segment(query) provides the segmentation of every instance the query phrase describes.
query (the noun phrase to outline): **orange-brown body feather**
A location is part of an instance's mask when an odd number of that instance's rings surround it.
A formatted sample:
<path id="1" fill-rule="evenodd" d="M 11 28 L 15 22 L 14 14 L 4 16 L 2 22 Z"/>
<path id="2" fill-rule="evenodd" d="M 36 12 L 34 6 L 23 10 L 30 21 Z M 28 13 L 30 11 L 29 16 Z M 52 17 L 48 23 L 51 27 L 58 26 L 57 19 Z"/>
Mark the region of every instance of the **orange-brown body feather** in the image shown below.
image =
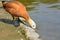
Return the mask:
<path id="1" fill-rule="evenodd" d="M 10 1 L 12 2 L 7 2 L 2 5 L 6 7 L 4 9 L 12 15 L 12 16 L 21 17 L 25 18 L 27 21 L 29 18 L 29 16 L 24 5 L 21 3 L 17 1 Z"/>

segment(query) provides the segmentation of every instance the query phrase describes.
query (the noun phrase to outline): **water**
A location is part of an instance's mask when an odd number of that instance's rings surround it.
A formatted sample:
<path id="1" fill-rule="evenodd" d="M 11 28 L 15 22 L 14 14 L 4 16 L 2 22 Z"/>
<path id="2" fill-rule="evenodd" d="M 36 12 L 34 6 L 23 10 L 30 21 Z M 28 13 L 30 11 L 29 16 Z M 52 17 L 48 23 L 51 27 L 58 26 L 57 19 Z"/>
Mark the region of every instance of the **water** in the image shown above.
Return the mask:
<path id="1" fill-rule="evenodd" d="M 60 8 L 60 3 L 54 3 L 54 4 L 44 4 L 44 3 L 40 3 L 36 5 L 34 4 L 30 6 L 31 7 L 34 6 L 34 9 L 33 10 L 28 11 L 29 14 L 33 20 L 34 20 L 36 23 L 37 24 L 37 30 L 39 34 L 40 34 L 42 37 L 46 38 L 46 40 L 60 40 L 60 9 L 59 8 Z M 55 7 L 55 6 L 58 6 L 58 7 Z M 54 7 L 53 7 L 54 6 Z"/>

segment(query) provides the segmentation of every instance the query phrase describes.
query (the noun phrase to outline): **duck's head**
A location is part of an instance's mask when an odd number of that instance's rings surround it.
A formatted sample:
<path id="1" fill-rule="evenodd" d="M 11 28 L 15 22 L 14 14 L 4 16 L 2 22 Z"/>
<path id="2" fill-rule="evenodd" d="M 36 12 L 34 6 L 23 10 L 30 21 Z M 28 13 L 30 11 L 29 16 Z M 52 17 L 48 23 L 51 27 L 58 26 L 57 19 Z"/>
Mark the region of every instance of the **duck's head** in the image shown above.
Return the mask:
<path id="1" fill-rule="evenodd" d="M 31 19 L 29 19 L 28 22 L 30 26 L 34 29 L 36 28 L 36 23 Z"/>

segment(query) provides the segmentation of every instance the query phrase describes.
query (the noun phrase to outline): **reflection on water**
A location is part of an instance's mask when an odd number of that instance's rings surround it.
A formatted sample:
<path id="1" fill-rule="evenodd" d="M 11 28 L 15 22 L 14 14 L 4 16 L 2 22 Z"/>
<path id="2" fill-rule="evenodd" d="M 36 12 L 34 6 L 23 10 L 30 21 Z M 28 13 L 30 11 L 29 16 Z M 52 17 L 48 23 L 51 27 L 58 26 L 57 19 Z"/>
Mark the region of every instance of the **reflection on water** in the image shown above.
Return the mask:
<path id="1" fill-rule="evenodd" d="M 50 3 L 48 4 L 55 3 L 59 0 L 40 0 L 40 2 L 45 3 Z"/>
<path id="2" fill-rule="evenodd" d="M 18 0 L 21 2 L 25 4 L 26 5 L 31 5 L 33 1 L 34 2 L 36 0 Z"/>
<path id="3" fill-rule="evenodd" d="M 25 4 L 26 5 L 31 5 L 33 3 L 31 2 L 36 2 L 45 3 L 50 4 L 60 2 L 60 0 L 18 0 L 21 2 Z"/>
<path id="4" fill-rule="evenodd" d="M 41 1 L 42 3 L 39 2 L 39 0 L 37 2 L 35 1 L 29 1 L 31 2 L 27 1 L 25 2 L 28 3 L 27 8 L 28 8 L 28 12 L 32 19 L 37 23 L 37 27 L 38 29 L 37 30 L 39 34 L 46 38 L 46 40 L 60 40 L 60 2 L 59 4 L 57 0 L 54 1 L 54 0 L 48 0 L 52 2 L 53 1 L 53 4 L 44 4 L 42 1 L 43 1 L 45 0 L 41 0 Z M 49 3 L 48 1 L 47 3 Z M 55 4 L 55 2 L 56 2 L 56 3 Z M 29 5 L 29 3 L 30 3 L 30 4 Z"/>

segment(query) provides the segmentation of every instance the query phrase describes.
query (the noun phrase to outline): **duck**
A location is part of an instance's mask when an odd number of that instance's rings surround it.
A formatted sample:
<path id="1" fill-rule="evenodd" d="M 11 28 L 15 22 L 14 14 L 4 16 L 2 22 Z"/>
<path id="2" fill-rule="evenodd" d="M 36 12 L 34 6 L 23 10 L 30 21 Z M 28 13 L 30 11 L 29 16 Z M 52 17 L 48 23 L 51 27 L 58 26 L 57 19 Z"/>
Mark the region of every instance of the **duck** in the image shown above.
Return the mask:
<path id="1" fill-rule="evenodd" d="M 13 20 L 16 18 L 18 18 L 17 22 L 18 21 L 19 23 L 19 17 L 20 17 L 24 18 L 26 22 L 30 25 L 31 28 L 36 28 L 36 24 L 34 20 L 33 22 L 33 18 L 32 20 L 28 13 L 25 6 L 20 2 L 16 0 L 11 0 L 13 1 L 2 1 L 3 8 L 12 16 Z"/>

